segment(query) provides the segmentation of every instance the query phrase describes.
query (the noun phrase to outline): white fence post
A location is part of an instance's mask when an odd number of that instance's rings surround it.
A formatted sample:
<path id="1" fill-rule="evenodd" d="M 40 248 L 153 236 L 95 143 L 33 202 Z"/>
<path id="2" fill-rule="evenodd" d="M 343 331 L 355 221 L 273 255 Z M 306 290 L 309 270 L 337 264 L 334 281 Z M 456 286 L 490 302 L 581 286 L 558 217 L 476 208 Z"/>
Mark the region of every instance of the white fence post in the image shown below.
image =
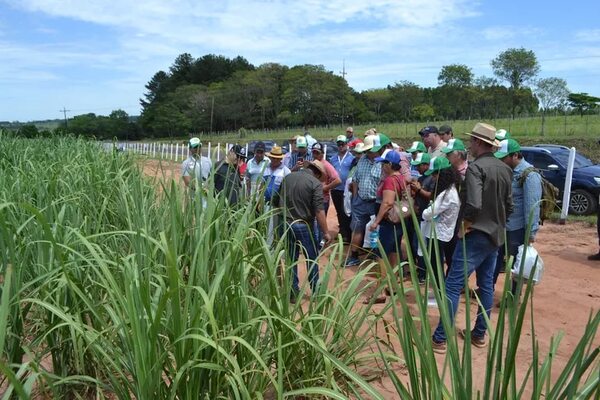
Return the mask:
<path id="1" fill-rule="evenodd" d="M 156 144 L 154 141 L 152 144 L 152 157 L 155 158 L 156 156 Z"/>
<path id="2" fill-rule="evenodd" d="M 179 161 L 179 143 L 177 143 L 176 146 L 176 152 L 175 161 Z"/>
<path id="3" fill-rule="evenodd" d="M 220 148 L 221 144 L 219 142 L 217 145 L 217 149 L 216 160 L 217 162 L 220 161 Z"/>
<path id="4" fill-rule="evenodd" d="M 208 159 L 212 162 L 211 147 L 211 142 L 208 142 L 208 148 L 207 155 Z"/>
<path id="5" fill-rule="evenodd" d="M 572 181 L 572 177 L 574 166 L 576 151 L 575 147 L 571 147 L 568 162 L 566 174 L 566 178 L 563 193 L 563 197 L 561 215 L 559 222 L 561 224 L 565 224 L 568 216 L 570 201 L 570 196 Z"/>

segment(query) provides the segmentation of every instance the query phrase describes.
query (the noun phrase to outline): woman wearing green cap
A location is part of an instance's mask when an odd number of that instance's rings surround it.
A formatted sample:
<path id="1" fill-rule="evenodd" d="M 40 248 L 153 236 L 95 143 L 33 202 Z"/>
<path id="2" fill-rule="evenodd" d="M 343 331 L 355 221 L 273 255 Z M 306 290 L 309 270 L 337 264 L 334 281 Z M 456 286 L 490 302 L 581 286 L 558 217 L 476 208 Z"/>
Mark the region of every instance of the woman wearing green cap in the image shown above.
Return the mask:
<path id="1" fill-rule="evenodd" d="M 457 187 L 460 183 L 461 179 L 457 172 L 453 169 L 450 163 L 446 157 L 433 157 L 430 162 L 430 167 L 424 174 L 431 175 L 435 183 L 435 188 L 433 192 L 433 198 L 430 204 L 423 212 L 422 217 L 421 230 L 426 240 L 428 252 L 423 252 L 425 257 L 429 253 L 429 259 L 434 272 L 434 276 L 439 286 L 443 283 L 444 270 L 443 269 L 445 249 L 450 243 L 453 237 L 459 213 L 460 205 L 460 201 Z M 439 256 L 440 267 L 438 270 L 436 260 Z"/>

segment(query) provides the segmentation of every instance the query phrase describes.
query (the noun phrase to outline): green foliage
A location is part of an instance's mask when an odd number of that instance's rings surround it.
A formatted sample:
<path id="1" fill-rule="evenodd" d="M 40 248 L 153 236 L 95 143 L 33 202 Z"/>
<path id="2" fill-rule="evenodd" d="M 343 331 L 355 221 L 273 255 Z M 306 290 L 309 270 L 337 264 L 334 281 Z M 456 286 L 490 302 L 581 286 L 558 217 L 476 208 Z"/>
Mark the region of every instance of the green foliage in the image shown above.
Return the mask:
<path id="1" fill-rule="evenodd" d="M 522 336 L 524 315 L 531 308 L 532 284 L 526 286 L 522 303 L 509 300 L 509 279 L 504 288 L 505 302 L 492 329 L 486 364 L 486 379 L 478 390 L 470 375 L 473 367 L 469 340 L 461 346 L 450 323 L 443 288 L 426 286 L 435 296 L 449 336 L 449 353 L 442 359 L 434 357 L 429 340 L 431 330 L 425 294 L 419 291 L 412 254 L 407 265 L 390 266 L 386 259 L 387 282 L 368 282 L 369 266 L 348 280 L 339 267 L 345 254 L 341 242 L 333 244 L 327 264 L 321 267 L 321 286 L 309 299 L 297 304 L 289 303 L 290 263 L 286 261 L 284 240 L 269 248 L 264 235 L 268 214 L 257 215 L 255 201 L 236 209 L 229 208 L 221 197 L 215 195 L 209 180 L 206 208 L 164 176 L 155 182 L 144 177 L 131 156 L 102 150 L 96 143 L 74 138 L 22 139 L 2 131 L 0 138 L 0 273 L 3 285 L 0 295 L 0 384 L 5 397 L 31 398 L 196 399 L 329 398 L 384 399 L 369 382 L 387 373 L 401 399 L 524 398 L 523 387 L 532 388 L 532 398 L 591 398 L 598 391 L 598 347 L 594 347 L 600 315 L 592 312 L 585 330 L 560 374 L 553 373 L 553 356 L 559 349 L 560 336 L 553 341 L 547 357 L 538 348 L 534 323 L 531 330 L 532 349 L 524 377 L 517 373 L 516 353 Z M 394 289 L 393 301 L 378 309 L 359 304 L 368 291 L 382 292 L 386 286 Z M 403 267 L 414 273 L 412 285 L 390 278 Z M 430 276 L 442 268 L 427 261 Z M 395 374 L 401 367 L 407 374 L 402 379 Z M 391 339 L 400 340 L 400 348 L 393 348 Z M 410 305 L 407 294 L 413 294 L 416 302 Z M 391 318 L 382 318 L 390 310 Z"/>
<path id="2" fill-rule="evenodd" d="M 540 67 L 535 54 L 532 50 L 527 50 L 523 48 L 511 48 L 502 52 L 490 62 L 495 75 L 501 79 L 507 81 L 510 85 L 511 89 L 515 90 L 519 89 L 526 83 L 535 77 L 539 73 Z"/>
<path id="3" fill-rule="evenodd" d="M 593 96 L 591 96 L 586 93 L 570 93 L 568 96 L 568 101 L 571 106 L 572 107 L 579 111 L 580 115 L 582 116 L 586 113 L 597 108 L 600 102 L 600 98 Z"/>
<path id="4" fill-rule="evenodd" d="M 455 87 L 466 87 L 472 85 L 473 77 L 472 69 L 465 65 L 461 64 L 452 64 L 450 65 L 443 66 L 438 76 L 438 83 L 441 87 L 445 85 Z"/>

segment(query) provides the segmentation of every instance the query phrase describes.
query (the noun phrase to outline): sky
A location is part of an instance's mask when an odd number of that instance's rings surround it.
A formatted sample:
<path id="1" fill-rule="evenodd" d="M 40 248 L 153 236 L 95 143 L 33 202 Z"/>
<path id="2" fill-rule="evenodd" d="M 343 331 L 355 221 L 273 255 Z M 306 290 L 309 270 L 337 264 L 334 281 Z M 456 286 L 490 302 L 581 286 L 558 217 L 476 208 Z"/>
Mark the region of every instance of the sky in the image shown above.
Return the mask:
<path id="1" fill-rule="evenodd" d="M 576 2 L 511 0 L 498 1 L 430 0 L 224 0 L 214 1 L 196 0 L 0 0 L 0 121 L 25 121 L 62 118 L 64 106 L 68 117 L 91 112 L 105 116 L 115 109 L 122 109 L 131 115 L 139 115 L 145 85 L 157 71 L 168 69 L 178 55 L 186 52 L 197 58 L 207 54 L 219 54 L 228 57 L 243 56 L 255 66 L 271 61 L 286 65 L 319 64 L 339 76 L 345 68 L 347 82 L 357 91 L 381 87 L 405 80 L 427 87 L 436 86 L 441 66 L 458 63 L 471 67 L 475 76 L 493 76 L 489 61 L 506 49 L 523 47 L 535 52 L 541 67 L 540 78 L 557 77 L 565 79 L 571 91 L 600 95 L 600 1 L 582 0 Z"/>

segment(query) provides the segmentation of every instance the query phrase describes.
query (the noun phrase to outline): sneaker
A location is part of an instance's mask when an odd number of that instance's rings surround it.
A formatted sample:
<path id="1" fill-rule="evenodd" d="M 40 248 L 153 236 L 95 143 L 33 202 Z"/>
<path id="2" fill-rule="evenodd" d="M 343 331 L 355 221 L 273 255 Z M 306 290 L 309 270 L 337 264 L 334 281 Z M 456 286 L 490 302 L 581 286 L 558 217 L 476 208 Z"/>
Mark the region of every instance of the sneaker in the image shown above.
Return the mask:
<path id="1" fill-rule="evenodd" d="M 598 253 L 588 256 L 587 259 L 593 261 L 600 261 L 600 250 Z"/>
<path id="2" fill-rule="evenodd" d="M 354 257 L 350 257 L 346 259 L 345 263 L 345 267 L 352 267 L 360 265 L 361 261 L 358 258 Z"/>
<path id="3" fill-rule="evenodd" d="M 439 354 L 445 354 L 447 349 L 446 342 L 447 341 L 438 342 L 434 339 L 432 339 L 431 344 L 433 352 Z"/>
<path id="4" fill-rule="evenodd" d="M 472 345 L 479 348 L 484 348 L 486 347 L 487 343 L 485 336 L 482 337 L 474 336 L 469 333 L 471 340 Z M 460 337 L 464 340 L 466 340 L 467 335 L 467 331 L 464 329 L 462 329 L 458 331 L 459 338 Z"/>

